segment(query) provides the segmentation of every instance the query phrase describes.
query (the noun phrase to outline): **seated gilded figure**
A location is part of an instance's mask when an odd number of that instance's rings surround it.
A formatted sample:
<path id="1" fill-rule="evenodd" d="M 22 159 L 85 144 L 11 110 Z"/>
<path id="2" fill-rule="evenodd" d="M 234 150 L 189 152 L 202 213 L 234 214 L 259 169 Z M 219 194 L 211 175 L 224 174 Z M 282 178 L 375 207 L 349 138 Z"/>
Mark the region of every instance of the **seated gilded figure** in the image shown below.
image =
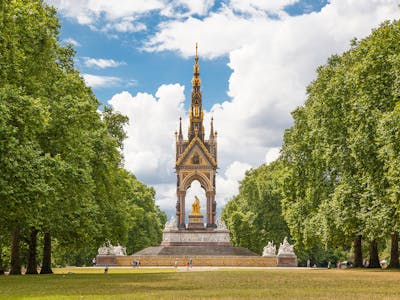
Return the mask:
<path id="1" fill-rule="evenodd" d="M 195 195 L 195 200 L 193 204 L 192 205 L 192 210 L 191 215 L 201 215 L 200 206 L 200 201 L 198 197 L 196 196 Z"/>

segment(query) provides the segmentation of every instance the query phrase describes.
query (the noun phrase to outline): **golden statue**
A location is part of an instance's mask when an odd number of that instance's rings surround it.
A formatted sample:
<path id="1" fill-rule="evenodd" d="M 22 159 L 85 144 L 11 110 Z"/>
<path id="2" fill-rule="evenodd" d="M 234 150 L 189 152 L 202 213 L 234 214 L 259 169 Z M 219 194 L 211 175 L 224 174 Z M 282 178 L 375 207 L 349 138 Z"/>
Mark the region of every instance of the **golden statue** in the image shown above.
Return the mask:
<path id="1" fill-rule="evenodd" d="M 192 205 L 192 210 L 191 215 L 201 215 L 200 208 L 200 201 L 198 197 L 196 196 L 195 195 L 195 200 L 193 204 Z"/>

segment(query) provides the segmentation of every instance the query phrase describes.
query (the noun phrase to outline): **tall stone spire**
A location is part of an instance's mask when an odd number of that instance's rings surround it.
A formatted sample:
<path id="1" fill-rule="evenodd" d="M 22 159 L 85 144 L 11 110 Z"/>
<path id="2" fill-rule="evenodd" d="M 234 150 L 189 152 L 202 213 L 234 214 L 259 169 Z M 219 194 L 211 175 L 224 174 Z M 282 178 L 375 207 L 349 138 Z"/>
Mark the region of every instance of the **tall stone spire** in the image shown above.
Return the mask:
<path id="1" fill-rule="evenodd" d="M 209 140 L 213 140 L 214 138 L 214 132 L 213 121 L 213 117 L 211 118 L 210 133 Z"/>
<path id="2" fill-rule="evenodd" d="M 199 59 L 198 54 L 198 45 L 196 42 L 196 53 L 195 58 L 194 71 L 192 81 L 192 93 L 195 91 L 200 92 L 200 88 L 201 82 L 199 75 L 200 75 L 200 69 L 198 63 Z"/>
<path id="3" fill-rule="evenodd" d="M 204 114 L 202 108 L 202 95 L 200 87 L 201 86 L 200 71 L 199 65 L 198 63 L 199 59 L 198 54 L 198 46 L 196 42 L 196 52 L 192 82 L 192 87 L 190 115 L 190 124 L 188 134 L 188 138 L 190 142 L 196 135 L 202 140 L 204 140 L 204 135 L 203 120 Z"/>
<path id="4" fill-rule="evenodd" d="M 179 129 L 178 138 L 179 140 L 183 140 L 182 125 L 182 119 L 180 116 L 179 121 Z"/>

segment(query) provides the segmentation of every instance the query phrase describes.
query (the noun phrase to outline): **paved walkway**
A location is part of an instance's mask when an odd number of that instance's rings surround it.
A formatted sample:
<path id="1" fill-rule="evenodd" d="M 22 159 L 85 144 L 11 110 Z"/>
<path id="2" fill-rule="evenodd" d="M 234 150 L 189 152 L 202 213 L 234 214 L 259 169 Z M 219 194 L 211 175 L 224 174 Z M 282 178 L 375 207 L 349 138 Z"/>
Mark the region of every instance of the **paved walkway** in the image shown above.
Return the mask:
<path id="1" fill-rule="evenodd" d="M 317 268 L 295 267 L 236 267 L 222 266 L 224 267 L 204 266 L 195 266 L 187 268 L 186 266 L 180 266 L 176 268 L 178 272 L 188 272 L 214 271 L 230 269 L 253 270 L 293 270 L 291 271 L 300 270 L 322 270 L 328 268 Z M 171 269 L 175 267 L 169 266 L 141 266 L 140 269 Z M 108 268 L 128 269 L 132 269 L 132 267 L 124 266 L 111 266 Z M 95 268 L 104 269 L 104 267 L 98 266 L 94 267 L 68 267 L 71 268 Z"/>

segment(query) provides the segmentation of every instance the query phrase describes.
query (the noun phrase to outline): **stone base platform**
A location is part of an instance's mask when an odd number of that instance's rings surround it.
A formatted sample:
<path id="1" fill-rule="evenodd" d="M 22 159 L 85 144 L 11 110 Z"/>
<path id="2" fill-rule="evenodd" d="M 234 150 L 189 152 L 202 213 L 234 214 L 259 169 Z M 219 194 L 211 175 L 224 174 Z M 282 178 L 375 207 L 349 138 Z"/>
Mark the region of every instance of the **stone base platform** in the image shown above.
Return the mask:
<path id="1" fill-rule="evenodd" d="M 113 256 L 113 264 L 107 265 L 124 266 L 132 266 L 133 260 L 140 261 L 140 266 L 174 266 L 177 259 L 179 266 L 185 266 L 187 261 L 191 258 L 194 266 L 218 266 L 263 267 L 277 267 L 277 258 L 261 257 L 255 253 L 243 247 L 223 246 L 202 246 L 165 246 L 149 247 L 138 252 L 130 256 Z M 98 265 L 102 265 L 102 261 L 98 259 Z"/>
<path id="2" fill-rule="evenodd" d="M 177 259 L 179 266 L 185 266 L 187 261 L 191 258 L 194 266 L 217 266 L 221 267 L 225 266 L 250 267 L 277 267 L 277 257 L 260 257 L 255 253 L 243 247 L 223 246 L 159 246 L 155 247 L 149 247 L 138 252 L 130 256 L 97 256 L 97 265 L 122 266 L 132 266 L 133 260 L 140 261 L 140 266 L 174 266 Z"/>
<path id="3" fill-rule="evenodd" d="M 117 257 L 117 266 L 132 266 L 132 261 L 136 260 L 140 261 L 140 266 L 174 266 L 176 259 L 178 262 L 178 266 L 185 266 L 187 261 L 191 258 L 193 262 L 193 266 L 198 266 L 241 267 L 277 267 L 277 262 L 276 258 L 272 258 L 256 256 L 147 256 L 133 255 L 131 256 L 125 256 Z"/>

